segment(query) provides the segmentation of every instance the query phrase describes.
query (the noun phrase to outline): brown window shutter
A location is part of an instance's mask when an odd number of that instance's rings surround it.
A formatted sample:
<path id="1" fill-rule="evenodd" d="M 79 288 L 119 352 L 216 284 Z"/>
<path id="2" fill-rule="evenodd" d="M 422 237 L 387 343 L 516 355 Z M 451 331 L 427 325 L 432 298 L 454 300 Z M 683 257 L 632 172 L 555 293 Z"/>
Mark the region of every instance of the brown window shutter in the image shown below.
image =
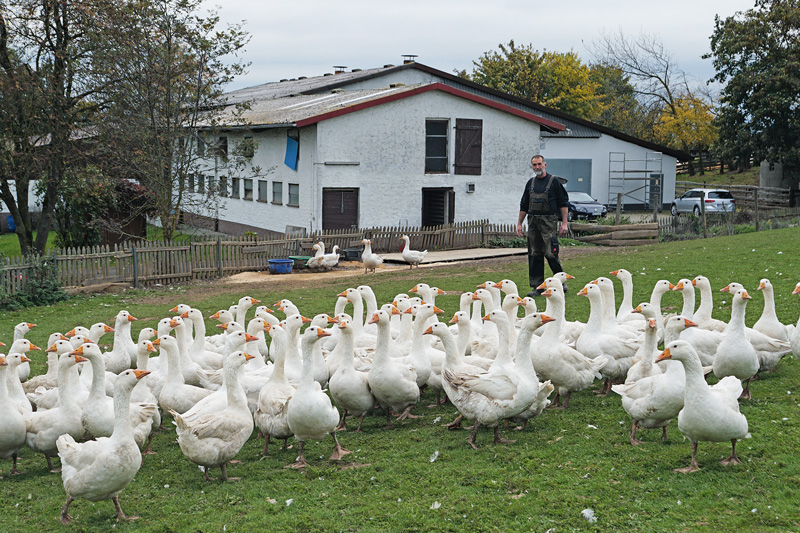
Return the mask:
<path id="1" fill-rule="evenodd" d="M 454 169 L 454 173 L 458 175 L 481 175 L 482 135 L 482 120 L 478 119 L 456 119 L 455 152 Z"/>

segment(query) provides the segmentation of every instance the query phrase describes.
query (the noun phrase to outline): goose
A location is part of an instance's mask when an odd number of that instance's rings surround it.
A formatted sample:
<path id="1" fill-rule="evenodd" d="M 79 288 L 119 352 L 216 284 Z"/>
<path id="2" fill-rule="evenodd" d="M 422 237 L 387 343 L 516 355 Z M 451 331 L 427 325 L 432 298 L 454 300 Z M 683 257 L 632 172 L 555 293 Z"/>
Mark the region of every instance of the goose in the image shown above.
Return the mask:
<path id="1" fill-rule="evenodd" d="M 85 430 L 81 421 L 81 409 L 71 391 L 71 384 L 69 378 L 70 371 L 77 364 L 88 360 L 80 356 L 67 351 L 59 357 L 58 387 L 59 405 L 48 410 L 32 412 L 26 418 L 26 445 L 35 452 L 44 453 L 50 472 L 56 472 L 53 468 L 51 457 L 56 455 L 58 450 L 56 442 L 60 436 L 68 434 L 75 439 L 80 439 L 84 437 Z"/>
<path id="2" fill-rule="evenodd" d="M 362 242 L 364 249 L 361 256 L 362 263 L 365 269 L 365 274 L 369 271 L 374 273 L 377 267 L 383 263 L 384 258 L 372 252 L 371 243 L 370 239 L 363 239 Z"/>
<path id="3" fill-rule="evenodd" d="M 296 314 L 301 314 L 298 308 L 290 299 L 283 299 L 272 305 L 280 311 L 284 313 L 286 317 Z"/>
<path id="4" fill-rule="evenodd" d="M 9 370 L 6 375 L 6 384 L 9 397 L 11 401 L 21 413 L 26 414 L 30 413 L 34 410 L 30 401 L 26 395 L 19 380 L 17 369 L 20 365 L 31 360 L 21 352 L 9 352 L 6 357 Z M 24 342 L 30 344 L 28 340 L 14 341 L 20 343 Z M 34 345 L 30 345 L 37 349 Z"/>
<path id="5" fill-rule="evenodd" d="M 137 345 L 137 370 L 148 372 L 148 378 L 137 383 L 131 394 L 131 401 L 139 403 L 146 403 L 158 405 L 158 397 L 165 381 L 165 377 L 158 372 L 153 372 L 148 370 L 150 353 L 157 353 L 158 351 L 147 338 L 143 338 Z M 151 448 L 151 442 L 154 435 L 159 429 L 163 429 L 162 425 L 161 412 L 156 408 L 150 421 L 152 421 L 151 428 L 146 447 L 142 454 L 156 454 Z"/>
<path id="6" fill-rule="evenodd" d="M 536 374 L 542 379 L 551 382 L 555 389 L 556 395 L 552 403 L 553 407 L 559 407 L 559 401 L 564 401 L 560 408 L 564 409 L 568 408 L 571 393 L 587 389 L 593 382 L 595 378 L 601 378 L 600 370 L 606 363 L 607 356 L 600 356 L 593 359 L 589 358 L 560 340 L 560 330 L 564 322 L 565 315 L 563 290 L 555 285 L 546 289 L 542 294 L 551 304 L 553 320 L 534 347 L 528 348 Z"/>
<path id="7" fill-rule="evenodd" d="M 287 403 L 287 418 L 289 426 L 295 437 L 299 442 L 299 456 L 297 461 L 289 466 L 293 468 L 303 468 L 308 464 L 304 456 L 304 444 L 307 439 L 322 440 L 328 435 L 332 433 L 335 445 L 330 460 L 339 460 L 345 455 L 352 452 L 341 447 L 338 441 L 336 429 L 340 421 L 339 412 L 331 403 L 330 397 L 321 390 L 320 384 L 313 379 L 312 347 L 314 343 L 329 335 L 325 330 L 311 325 L 304 333 L 302 337 L 303 371 L 299 385 Z"/>
<path id="8" fill-rule="evenodd" d="M 378 309 L 377 300 L 373 290 L 369 285 L 359 285 L 356 289 L 361 294 L 363 302 L 365 306 L 364 323 L 362 330 L 364 332 L 371 335 L 375 335 L 378 329 L 372 324 L 368 324 L 369 317 L 373 316 Z M 334 333 L 330 329 L 328 333 Z M 331 328 L 335 330 L 340 328 Z"/>
<path id="9" fill-rule="evenodd" d="M 178 350 L 178 365 L 184 381 L 186 384 L 198 387 L 204 385 L 201 380 L 201 376 L 204 376 L 203 372 L 204 368 L 197 361 L 193 360 L 189 352 L 190 344 L 186 344 L 186 340 L 187 323 L 191 325 L 190 321 L 185 321 L 179 316 L 169 319 L 169 327 L 175 331 L 174 337 L 176 341 Z M 189 342 L 192 342 L 190 337 Z"/>
<path id="10" fill-rule="evenodd" d="M 799 316 L 798 321 L 790 335 L 790 345 L 795 356 L 800 357 L 800 318 Z M 797 283 L 795 288 L 792 293 L 792 295 L 800 294 L 800 283 Z"/>
<path id="11" fill-rule="evenodd" d="M 62 479 L 67 498 L 61 512 L 61 523 L 68 524 L 72 517 L 68 514 L 70 503 L 76 499 L 95 501 L 111 499 L 115 506 L 117 519 L 133 520 L 138 517 L 127 517 L 121 509 L 118 497 L 120 492 L 134 479 L 142 463 L 141 454 L 137 446 L 129 420 L 130 394 L 137 382 L 148 375 L 148 371 L 134 370 L 127 370 L 121 373 L 115 384 L 114 401 L 115 422 L 113 431 L 110 437 L 79 443 L 68 433 L 59 437 L 56 443 L 62 465 Z"/>
<path id="12" fill-rule="evenodd" d="M 18 451 L 25 444 L 26 434 L 26 426 L 24 416 L 11 401 L 8 394 L 7 377 L 9 366 L 5 356 L 0 355 L 0 427 L 4 428 L 0 434 L 0 459 L 12 458 L 13 465 L 9 475 L 16 475 L 21 473 L 17 468 Z"/>
<path id="13" fill-rule="evenodd" d="M 635 381 L 627 381 L 623 384 L 612 385 L 611 390 L 621 396 L 623 408 L 632 419 L 632 424 L 629 438 L 632 445 L 642 444 L 636 437 L 637 428 L 651 429 L 662 428 L 662 441 L 666 440 L 668 423 L 679 414 L 684 405 L 684 393 L 686 377 L 683 367 L 679 364 L 667 365 L 661 372 L 652 372 L 639 378 Z M 655 319 L 649 319 L 652 329 L 657 331 Z M 648 359 L 657 359 L 648 354 Z M 663 360 L 662 365 L 671 361 Z"/>
<path id="14" fill-rule="evenodd" d="M 560 321 L 559 328 L 560 334 L 559 338 L 562 342 L 574 347 L 583 330 L 585 323 L 578 321 L 567 321 L 565 317 L 564 319 Z M 559 281 L 557 277 L 549 277 L 535 290 L 545 291 L 549 288 L 557 288 L 563 295 L 563 283 Z M 554 302 L 554 298 L 546 298 L 546 304 L 543 313 L 550 316 L 555 316 L 560 313 L 563 314 L 563 311 L 557 311 L 553 309 Z M 549 329 L 553 328 L 553 324 L 549 323 L 534 331 L 534 335 L 541 336 Z M 531 301 L 535 298 L 525 297 Z M 535 302 L 531 309 L 535 310 Z M 526 301 L 520 303 L 527 305 Z M 529 314 L 527 308 L 525 314 Z"/>
<path id="15" fill-rule="evenodd" d="M 221 324 L 225 324 L 235 320 L 235 314 L 226 309 L 222 309 L 209 316 L 210 319 L 218 320 Z M 225 332 L 206 336 L 206 341 L 210 346 L 211 349 L 215 349 L 223 345 L 225 336 Z"/>
<path id="16" fill-rule="evenodd" d="M 624 321 L 620 324 L 616 318 L 616 305 L 613 282 L 608 277 L 598 277 L 592 283 L 600 287 L 602 296 L 601 315 L 603 319 L 603 329 L 605 333 L 612 334 L 624 339 L 628 339 L 636 341 L 641 341 L 643 337 L 643 324 Z"/>
<path id="17" fill-rule="evenodd" d="M 747 381 L 741 398 L 750 399 L 749 384 L 754 375 L 759 371 L 759 362 L 758 355 L 752 345 L 746 340 L 744 328 L 745 324 L 745 309 L 747 301 L 751 298 L 745 289 L 740 289 L 732 296 L 732 313 L 728 326 L 723 334 L 723 338 L 717 348 L 713 363 L 713 372 L 718 379 L 734 375 L 737 379 Z"/>
<path id="18" fill-rule="evenodd" d="M 472 325 L 467 312 L 460 311 L 455 313 L 453 317 L 450 321 L 457 329 L 456 334 L 454 336 L 458 353 L 466 363 L 480 368 L 486 370 L 491 366 L 493 359 L 484 358 L 476 355 L 466 355 L 471 342 L 471 331 Z"/>
<path id="19" fill-rule="evenodd" d="M 776 339 L 759 331 L 748 327 L 744 326 L 744 336 L 756 352 L 759 362 L 759 372 L 770 371 L 774 370 L 784 356 L 792 352 L 791 344 L 787 341 Z M 720 292 L 728 292 L 733 295 L 740 290 L 744 290 L 743 285 L 736 283 L 731 283 L 723 288 Z"/>
<path id="20" fill-rule="evenodd" d="M 296 386 L 300 379 L 303 367 L 302 356 L 300 349 L 300 329 L 304 323 L 310 323 L 310 319 L 299 314 L 292 314 L 287 317 L 281 324 L 288 336 L 288 346 L 284 363 L 286 376 L 290 383 Z"/>
<path id="21" fill-rule="evenodd" d="M 374 353 L 374 347 L 371 351 L 352 346 L 352 353 L 348 353 L 348 348 L 343 344 L 337 342 L 336 346 L 328 354 L 325 360 L 331 376 L 337 371 L 343 358 L 352 356 L 358 359 L 353 363 L 357 370 L 367 372 L 371 364 L 371 353 Z M 338 325 L 342 320 L 346 320 L 351 328 L 353 320 L 347 313 L 341 313 L 333 317 L 337 319 L 337 325 L 334 329 L 339 330 Z M 326 338 L 319 342 L 324 342 Z M 333 333 L 328 331 L 332 336 Z M 340 332 L 338 336 L 342 336 Z"/>
<path id="22" fill-rule="evenodd" d="M 375 335 L 364 332 L 364 299 L 361 292 L 356 288 L 351 287 L 338 294 L 339 297 L 345 297 L 353 306 L 353 311 L 352 316 L 353 320 L 352 324 L 354 328 L 355 338 L 355 345 L 358 347 L 374 347 L 376 342 Z"/>
<path id="23" fill-rule="evenodd" d="M 519 295 L 519 290 L 517 284 L 513 281 L 509 279 L 504 279 L 496 284 L 496 287 L 501 290 L 506 294 L 510 294 Z"/>
<path id="24" fill-rule="evenodd" d="M 443 385 L 450 400 L 464 417 L 474 421 L 473 430 L 466 442 L 474 449 L 480 449 L 475 441 L 478 429 L 481 425 L 494 428 L 494 444 L 511 442 L 499 436 L 499 424 L 501 420 L 518 415 L 530 407 L 539 392 L 539 385 L 537 377 L 529 357 L 518 357 L 515 363 L 511 365 L 495 362 L 487 372 L 466 371 L 455 373 L 445 364 L 442 374 Z M 507 315 L 502 310 L 493 310 L 484 319 L 495 321 L 501 331 L 509 327 Z M 449 335 L 448 342 L 451 354 L 455 354 L 455 342 L 445 324 L 431 326 L 431 334 L 435 329 L 442 334 L 442 339 Z"/>
<path id="25" fill-rule="evenodd" d="M 700 304 L 695 312 L 693 321 L 697 323 L 698 327 L 716 331 L 723 332 L 727 324 L 723 321 L 716 319 L 712 317 L 713 305 L 713 295 L 710 281 L 705 276 L 699 275 L 692 279 L 692 283 L 696 289 L 700 291 Z"/>
<path id="26" fill-rule="evenodd" d="M 181 332 L 176 332 L 175 335 L 184 346 L 191 346 L 194 338 L 193 331 L 193 323 L 187 320 L 184 324 L 185 327 L 181 329 Z M 190 310 L 191 306 L 187 304 L 180 304 L 170 309 L 170 312 L 175 314 L 175 317 L 179 317 L 184 313 Z"/>
<path id="27" fill-rule="evenodd" d="M 22 339 L 32 329 L 37 326 L 35 323 L 25 322 L 21 322 L 14 327 L 13 342 Z M 16 369 L 21 382 L 25 382 L 30 376 L 30 362 L 25 362 Z M 0 346 L 5 346 L 4 342 Z"/>
<path id="28" fill-rule="evenodd" d="M 319 242 L 312 245 L 312 250 L 314 250 L 314 255 L 306 261 L 306 267 L 310 269 L 319 269 L 323 267 L 324 250 L 321 245 L 323 243 Z"/>
<path id="29" fill-rule="evenodd" d="M 779 340 L 789 342 L 786 326 L 778 320 L 775 308 L 774 289 L 769 279 L 764 278 L 760 280 L 758 290 L 763 292 L 764 300 L 764 305 L 762 313 L 759 319 L 754 325 L 752 329 L 768 336 Z"/>
<path id="30" fill-rule="evenodd" d="M 40 387 L 47 389 L 51 389 L 57 386 L 58 354 L 54 344 L 59 341 L 68 342 L 67 338 L 59 332 L 54 332 L 49 336 L 46 350 L 47 356 L 47 373 L 35 376 L 22 383 L 23 391 L 27 394 L 32 393 Z"/>
<path id="31" fill-rule="evenodd" d="M 650 318 L 647 323 L 644 341 L 639 348 L 635 356 L 638 361 L 632 365 L 627 374 L 625 379 L 625 383 L 632 383 L 646 377 L 663 373 L 663 369 L 655 364 L 655 360 L 660 352 L 657 349 L 658 342 L 657 338 L 658 332 L 656 318 Z M 641 308 L 637 306 L 638 312 L 641 313 Z"/>
<path id="32" fill-rule="evenodd" d="M 378 325 L 377 342 L 371 367 L 368 373 L 369 386 L 378 403 L 386 410 L 387 420 L 387 428 L 392 428 L 391 411 L 401 412 L 399 420 L 407 418 L 410 410 L 419 400 L 420 392 L 414 367 L 391 356 L 390 351 L 391 334 L 390 329 L 390 317 L 384 310 L 378 310 L 370 321 Z"/>
<path id="33" fill-rule="evenodd" d="M 213 393 L 213 391 L 190 385 L 184 382 L 180 366 L 180 355 L 176 338 L 169 335 L 163 335 L 156 339 L 152 344 L 160 347 L 167 355 L 167 377 L 158 399 L 160 407 L 165 410 L 172 410 L 179 413 L 186 412 L 200 400 Z"/>
<path id="34" fill-rule="evenodd" d="M 401 239 L 403 242 L 401 253 L 402 259 L 408 263 L 411 270 L 414 266 L 419 267 L 419 264 L 423 262 L 429 250 L 419 251 L 410 249 L 410 239 L 408 235 L 402 235 Z"/>
<path id="35" fill-rule="evenodd" d="M 227 356 L 223 367 L 226 390 L 227 403 L 224 409 L 200 415 L 190 421 L 174 410 L 170 410 L 177 428 L 178 444 L 185 457 L 191 461 L 203 467 L 205 481 L 209 481 L 208 471 L 210 467 L 221 467 L 221 481 L 228 481 L 226 464 L 236 456 L 252 434 L 254 421 L 247 404 L 246 395 L 238 384 L 238 373 L 247 360 L 253 356 L 242 351 L 236 351 Z"/>
<path id="36" fill-rule="evenodd" d="M 431 318 L 435 320 L 435 315 L 445 312 L 430 303 L 410 307 L 406 312 L 410 314 L 415 313 L 415 317 L 412 327 L 412 344 L 408 353 L 408 357 L 402 360 L 412 365 L 415 371 L 417 384 L 421 388 L 427 384 L 441 391 L 441 386 L 436 383 L 436 379 L 440 379 L 440 367 L 444 357 L 444 353 L 432 347 L 429 341 L 430 337 L 424 337 L 423 334 Z"/>
<path id="37" fill-rule="evenodd" d="M 724 442 L 730 440 L 732 447 L 731 455 L 720 463 L 726 466 L 741 463 L 735 452 L 736 439 L 746 438 L 748 431 L 747 419 L 740 413 L 737 399 L 743 391 L 739 379 L 733 376 L 727 376 L 713 386 L 709 386 L 704 379 L 699 359 L 694 351 L 688 343 L 679 340 L 668 343 L 658 360 L 674 358 L 683 364 L 685 372 L 685 382 L 684 405 L 678 416 L 678 429 L 692 442 L 692 460 L 690 466 L 675 471 L 683 473 L 690 473 L 700 469 L 697 459 L 698 441 Z"/>
<path id="38" fill-rule="evenodd" d="M 316 342 L 312 348 L 312 359 L 314 371 L 314 378 L 323 388 L 327 385 L 330 375 L 328 367 L 324 357 L 321 342 Z M 339 320 L 324 313 L 323 313 L 314 316 L 311 321 L 310 325 L 315 326 L 321 329 L 325 329 L 328 325 L 337 323 Z"/>
<path id="39" fill-rule="evenodd" d="M 613 334 L 606 333 L 602 315 L 603 310 L 602 290 L 598 284 L 589 283 L 577 294 L 589 297 L 590 303 L 590 315 L 582 332 L 576 343 L 575 349 L 587 357 L 594 359 L 607 354 L 606 363 L 600 371 L 605 381 L 604 387 L 601 394 L 608 394 L 612 381 L 623 379 L 631 365 L 635 362 L 634 357 L 638 348 L 638 344 L 635 340 L 619 338 L 616 334 L 619 328 L 615 329 Z"/>
<path id="40" fill-rule="evenodd" d="M 91 343 L 87 343 L 70 353 L 88 359 L 93 371 L 93 378 L 88 399 L 82 408 L 81 421 L 87 435 L 92 438 L 107 437 L 111 435 L 115 427 L 115 413 L 114 400 L 105 394 L 105 370 L 103 356 L 98 345 Z M 153 418 L 157 412 L 157 405 L 150 403 L 136 403 L 129 406 L 129 420 L 136 443 L 142 449 L 149 438 L 153 423 Z"/>
<path id="41" fill-rule="evenodd" d="M 620 323 L 627 321 L 638 321 L 642 319 L 642 314 L 634 313 L 632 304 L 633 298 L 633 279 L 631 273 L 625 269 L 617 269 L 609 273 L 619 279 L 622 285 L 623 293 L 623 297 L 620 303 L 616 317 L 617 322 Z"/>
<path id="42" fill-rule="evenodd" d="M 329 390 L 334 402 L 343 410 L 341 422 L 336 430 L 346 430 L 346 418 L 348 414 L 359 417 L 359 425 L 355 432 L 360 432 L 363 421 L 364 415 L 375 406 L 375 398 L 369 388 L 369 381 L 367 373 L 356 370 L 354 363 L 353 329 L 349 320 L 343 319 L 338 322 L 338 327 L 341 331 L 341 337 L 340 342 L 343 346 L 344 354 L 335 373 L 331 375 L 329 382 Z"/>
<path id="43" fill-rule="evenodd" d="M 102 354 L 105 361 L 105 367 L 110 373 L 118 374 L 135 364 L 136 358 L 136 347 L 133 343 L 131 336 L 131 322 L 138 320 L 126 310 L 122 310 L 117 313 L 115 318 L 113 346 L 111 350 Z"/>
<path id="44" fill-rule="evenodd" d="M 250 296 L 244 296 L 238 300 L 238 301 L 235 313 L 235 321 L 238 323 L 243 325 L 247 323 L 246 318 L 247 311 L 252 307 L 263 302 Z"/>
<path id="45" fill-rule="evenodd" d="M 42 412 L 55 407 L 59 405 L 59 397 L 58 382 L 55 387 L 48 389 L 41 387 L 33 392 L 26 395 L 31 404 L 36 407 L 36 410 Z M 89 389 L 85 387 L 78 374 L 79 366 L 86 363 L 82 363 L 78 365 L 73 365 L 69 373 L 68 377 L 70 384 L 70 394 L 75 398 L 77 405 L 83 405 L 88 397 L 89 393 Z M 60 360 L 62 354 L 69 353 L 75 349 L 71 341 L 58 340 L 54 345 L 58 360 Z M 82 335 L 78 337 L 82 340 Z"/>
<path id="46" fill-rule="evenodd" d="M 683 306 L 680 315 L 693 321 L 695 302 L 695 293 L 694 286 L 690 280 L 686 279 L 680 279 L 679 281 L 672 290 L 681 292 L 683 299 Z"/>
<path id="47" fill-rule="evenodd" d="M 334 268 L 338 263 L 340 258 L 339 249 L 339 245 L 333 245 L 331 253 L 325 253 L 322 258 L 322 268 L 326 270 L 330 270 Z"/>
<path id="48" fill-rule="evenodd" d="M 554 385 L 548 380 L 540 383 L 534 367 L 533 372 L 539 387 L 538 393 L 529 407 L 520 413 L 512 417 L 512 420 L 517 423 L 522 422 L 522 426 L 517 426 L 514 430 L 525 430 L 530 419 L 540 415 L 543 410 L 551 403 L 549 397 L 555 389 Z M 530 358 L 530 345 L 534 331 L 542 325 L 555 320 L 555 319 L 547 315 L 535 313 L 527 316 L 522 320 L 515 353 L 515 358 L 526 357 Z"/>
<path id="49" fill-rule="evenodd" d="M 191 359 L 206 369 L 216 370 L 222 367 L 223 355 L 211 350 L 206 349 L 206 330 L 204 318 L 201 311 L 194 308 L 190 308 L 178 316 L 184 320 L 184 324 L 191 323 L 194 331 L 194 336 L 188 348 L 189 355 Z"/>
<path id="50" fill-rule="evenodd" d="M 289 427 L 286 412 L 286 405 L 289 399 L 294 394 L 295 388 L 286 378 L 284 370 L 284 363 L 288 341 L 288 337 L 285 330 L 279 325 L 269 327 L 268 332 L 272 339 L 272 351 L 274 363 L 274 369 L 267 382 L 259 393 L 258 404 L 254 414 L 255 423 L 265 438 L 264 455 L 268 454 L 268 447 L 271 437 L 284 440 L 283 449 L 287 448 L 287 441 L 293 434 Z"/>

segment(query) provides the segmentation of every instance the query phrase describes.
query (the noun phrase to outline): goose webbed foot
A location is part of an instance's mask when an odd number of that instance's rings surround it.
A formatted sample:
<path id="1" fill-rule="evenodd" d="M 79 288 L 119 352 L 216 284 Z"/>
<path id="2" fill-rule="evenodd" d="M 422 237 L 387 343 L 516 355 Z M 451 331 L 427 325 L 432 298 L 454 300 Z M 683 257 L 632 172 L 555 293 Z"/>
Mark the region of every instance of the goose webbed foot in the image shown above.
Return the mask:
<path id="1" fill-rule="evenodd" d="M 443 427 L 445 427 L 451 430 L 461 429 L 461 423 L 463 419 L 463 415 L 459 414 L 457 418 L 451 422 L 447 424 L 444 424 Z"/>
<path id="2" fill-rule="evenodd" d="M 743 463 L 738 457 L 735 450 L 736 439 L 732 439 L 732 451 L 730 456 L 724 460 L 719 463 L 724 466 L 728 466 L 735 465 Z"/>
<path id="3" fill-rule="evenodd" d="M 476 443 L 475 441 L 479 425 L 479 422 L 476 420 L 473 426 L 473 430 L 467 440 L 467 442 L 472 448 L 476 450 L 480 448 Z"/>
<path id="4" fill-rule="evenodd" d="M 348 450 L 343 448 L 338 441 L 336 432 L 334 432 L 333 436 L 335 444 L 332 454 L 329 459 L 332 460 L 340 460 L 346 455 L 352 453 L 352 452 Z"/>
<path id="5" fill-rule="evenodd" d="M 700 467 L 697 461 L 696 454 L 697 456 L 697 448 L 698 444 L 694 441 L 692 444 L 692 457 L 691 464 L 687 467 L 676 469 L 673 471 L 680 473 L 690 473 L 695 472 L 700 470 Z"/>
<path id="6" fill-rule="evenodd" d="M 74 500 L 68 495 L 66 501 L 62 508 L 61 513 L 60 520 L 63 525 L 68 525 L 72 517 L 68 514 L 68 510 L 70 503 Z"/>
<path id="7" fill-rule="evenodd" d="M 136 516 L 131 516 L 129 517 L 124 514 L 119 503 L 118 496 L 113 496 L 112 499 L 114 503 L 116 511 L 116 520 L 118 523 L 120 519 L 130 521 L 136 520 L 140 517 Z"/>
<path id="8" fill-rule="evenodd" d="M 493 443 L 496 444 L 511 444 L 517 441 L 509 439 L 508 439 L 501 437 L 499 433 L 500 430 L 499 425 L 494 428 L 494 438 Z"/>

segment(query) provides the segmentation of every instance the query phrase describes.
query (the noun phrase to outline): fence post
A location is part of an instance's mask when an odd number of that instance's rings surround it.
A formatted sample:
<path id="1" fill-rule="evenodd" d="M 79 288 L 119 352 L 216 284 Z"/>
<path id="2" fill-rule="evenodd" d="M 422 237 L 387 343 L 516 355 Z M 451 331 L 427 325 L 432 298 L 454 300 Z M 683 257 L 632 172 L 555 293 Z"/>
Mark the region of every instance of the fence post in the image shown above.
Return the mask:
<path id="1" fill-rule="evenodd" d="M 707 222 L 705 204 L 705 200 L 706 196 L 704 192 L 700 206 L 701 206 L 701 212 L 703 232 L 703 239 L 707 238 Z"/>
<path id="2" fill-rule="evenodd" d="M 759 216 L 759 196 L 757 187 L 754 191 L 754 203 L 755 223 L 755 227 L 756 231 L 760 231 Z"/>
<path id="3" fill-rule="evenodd" d="M 616 225 L 620 224 L 621 213 L 622 199 L 622 193 L 617 193 L 616 210 Z"/>
<path id="4" fill-rule="evenodd" d="M 218 277 L 222 278 L 223 273 L 222 264 L 222 248 L 221 239 L 218 235 L 217 240 L 217 255 Z"/>
<path id="5" fill-rule="evenodd" d="M 133 284 L 134 288 L 139 288 L 138 277 L 138 259 L 136 246 L 132 246 L 131 251 L 132 249 L 132 255 L 133 277 Z"/>

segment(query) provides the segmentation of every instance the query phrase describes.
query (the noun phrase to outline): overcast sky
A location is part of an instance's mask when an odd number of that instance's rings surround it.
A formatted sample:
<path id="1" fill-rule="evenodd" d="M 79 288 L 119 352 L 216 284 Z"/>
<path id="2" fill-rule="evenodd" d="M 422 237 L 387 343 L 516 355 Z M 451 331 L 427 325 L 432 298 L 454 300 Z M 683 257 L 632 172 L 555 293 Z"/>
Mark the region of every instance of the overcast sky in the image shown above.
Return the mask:
<path id="1" fill-rule="evenodd" d="M 242 57 L 251 64 L 247 73 L 226 88 L 231 90 L 287 78 L 318 75 L 333 71 L 333 65 L 364 69 L 402 63 L 402 54 L 416 54 L 419 62 L 447 72 L 457 69 L 472 70 L 472 61 L 512 39 L 519 45 L 532 44 L 535 49 L 559 52 L 575 51 L 586 64 L 591 61 L 590 46 L 601 34 L 621 31 L 630 38 L 645 32 L 657 35 L 680 68 L 696 79 L 705 81 L 713 75 L 712 61 L 700 59 L 709 49 L 709 38 L 713 31 L 715 14 L 723 18 L 754 7 L 754 0 L 676 0 L 665 2 L 642 0 L 607 1 L 583 0 L 536 2 L 528 0 L 497 0 L 493 2 L 474 0 L 406 0 L 399 2 L 352 0 L 296 0 L 292 2 L 257 2 L 250 0 L 209 0 L 207 6 L 219 5 L 223 23 L 245 22 L 245 29 L 253 36 Z"/>

